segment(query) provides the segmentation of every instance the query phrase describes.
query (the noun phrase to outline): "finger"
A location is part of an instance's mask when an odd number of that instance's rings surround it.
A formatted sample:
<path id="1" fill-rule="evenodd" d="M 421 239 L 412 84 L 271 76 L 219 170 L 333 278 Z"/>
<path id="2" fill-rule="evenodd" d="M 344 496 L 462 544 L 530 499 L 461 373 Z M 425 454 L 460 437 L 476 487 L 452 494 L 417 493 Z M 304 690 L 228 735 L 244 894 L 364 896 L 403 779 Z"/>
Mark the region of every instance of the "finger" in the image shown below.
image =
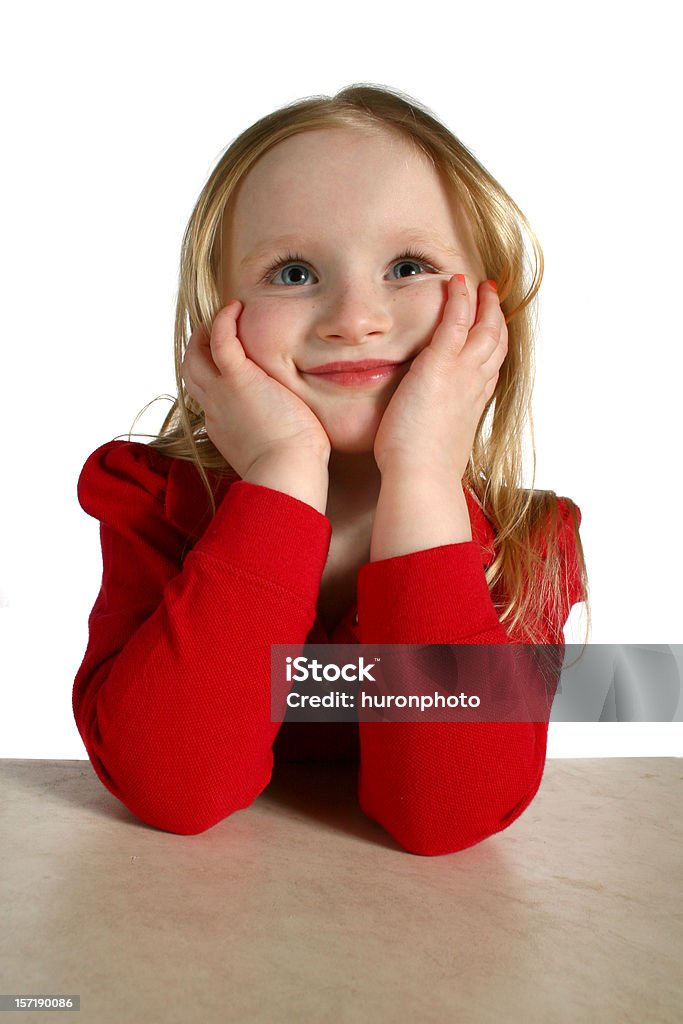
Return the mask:
<path id="1" fill-rule="evenodd" d="M 508 331 L 504 319 L 501 322 L 498 333 L 495 341 L 481 365 L 482 372 L 490 377 L 497 373 L 505 360 L 508 350 Z"/>
<path id="2" fill-rule="evenodd" d="M 467 339 L 470 323 L 469 297 L 464 275 L 454 275 L 447 283 L 447 299 L 441 320 L 434 332 L 430 345 L 437 349 L 442 347 L 452 354 L 457 354 L 463 347 Z"/>
<path id="3" fill-rule="evenodd" d="M 488 280 L 478 284 L 478 301 L 476 317 L 469 333 L 468 350 L 474 362 L 480 365 L 486 362 L 496 351 L 501 341 L 501 332 L 505 333 L 505 344 L 507 344 L 507 326 L 497 293 Z"/>
<path id="4" fill-rule="evenodd" d="M 193 374 L 191 361 L 184 359 L 181 368 L 181 379 L 185 392 L 189 395 L 191 399 L 201 407 L 203 403 L 205 392 Z"/>
<path id="5" fill-rule="evenodd" d="M 189 396 L 201 409 L 204 405 L 206 393 L 205 390 L 193 374 L 191 366 L 183 363 L 181 374 L 182 385 L 185 391 Z"/>
<path id="6" fill-rule="evenodd" d="M 499 373 L 497 372 L 494 377 L 489 380 L 485 388 L 484 393 L 485 403 L 488 403 L 492 397 L 495 391 L 498 381 L 499 377 Z"/>
<path id="7" fill-rule="evenodd" d="M 504 319 L 497 291 L 490 280 L 479 283 L 478 290 L 478 306 L 474 326 L 480 324 L 491 331 L 494 337 L 498 337 L 498 329 L 501 318 Z"/>
<path id="8" fill-rule="evenodd" d="M 243 307 L 238 300 L 232 300 L 217 313 L 213 321 L 209 343 L 211 354 L 214 362 L 220 372 L 229 372 L 235 369 L 247 358 L 237 336 L 237 319 Z"/>
<path id="9" fill-rule="evenodd" d="M 182 360 L 181 372 L 184 380 L 190 380 L 204 388 L 220 374 L 213 361 L 210 351 L 209 335 L 203 325 L 198 325 L 192 332 Z"/>

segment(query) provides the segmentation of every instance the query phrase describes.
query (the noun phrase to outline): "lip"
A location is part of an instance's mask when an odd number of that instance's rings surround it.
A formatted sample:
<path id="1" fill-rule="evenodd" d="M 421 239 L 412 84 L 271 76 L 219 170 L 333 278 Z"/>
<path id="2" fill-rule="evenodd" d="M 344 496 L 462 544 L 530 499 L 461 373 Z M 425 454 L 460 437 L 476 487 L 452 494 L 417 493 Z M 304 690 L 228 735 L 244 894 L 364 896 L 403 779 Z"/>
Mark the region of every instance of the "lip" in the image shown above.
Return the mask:
<path id="1" fill-rule="evenodd" d="M 326 383 L 346 387 L 358 387 L 371 386 L 395 376 L 402 370 L 406 368 L 410 360 L 400 362 L 377 359 L 369 360 L 331 363 L 309 369 L 303 373 L 311 375 Z"/>
<path id="2" fill-rule="evenodd" d="M 312 367 L 301 372 L 312 374 L 324 374 L 338 372 L 359 372 L 373 369 L 383 366 L 401 365 L 400 361 L 384 359 L 371 359 L 367 360 L 357 360 L 334 362 L 327 363 Z"/>

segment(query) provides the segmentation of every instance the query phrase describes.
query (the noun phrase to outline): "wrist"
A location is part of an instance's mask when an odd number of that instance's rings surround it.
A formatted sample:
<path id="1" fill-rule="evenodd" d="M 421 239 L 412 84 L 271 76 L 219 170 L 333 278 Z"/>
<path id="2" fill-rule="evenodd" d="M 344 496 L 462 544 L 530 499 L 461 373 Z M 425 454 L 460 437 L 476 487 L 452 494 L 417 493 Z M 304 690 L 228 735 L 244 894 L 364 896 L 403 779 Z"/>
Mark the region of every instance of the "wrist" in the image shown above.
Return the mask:
<path id="1" fill-rule="evenodd" d="M 387 477 L 413 479 L 417 477 L 423 479 L 432 479 L 436 481 L 463 481 L 464 473 L 451 461 L 420 457 L 413 455 L 393 455 L 384 459 L 381 464 L 377 463 L 380 475 L 383 480 Z"/>
<path id="2" fill-rule="evenodd" d="M 404 462 L 385 464 L 373 526 L 370 561 L 375 561 L 432 548 L 472 541 L 470 518 L 462 484 L 454 470 L 421 465 L 416 469 Z"/>
<path id="3" fill-rule="evenodd" d="M 272 450 L 256 459 L 243 476 L 242 480 L 283 492 L 310 505 L 324 515 L 327 503 L 329 476 L 327 463 L 329 456 L 305 450 L 285 449 L 278 451 Z"/>

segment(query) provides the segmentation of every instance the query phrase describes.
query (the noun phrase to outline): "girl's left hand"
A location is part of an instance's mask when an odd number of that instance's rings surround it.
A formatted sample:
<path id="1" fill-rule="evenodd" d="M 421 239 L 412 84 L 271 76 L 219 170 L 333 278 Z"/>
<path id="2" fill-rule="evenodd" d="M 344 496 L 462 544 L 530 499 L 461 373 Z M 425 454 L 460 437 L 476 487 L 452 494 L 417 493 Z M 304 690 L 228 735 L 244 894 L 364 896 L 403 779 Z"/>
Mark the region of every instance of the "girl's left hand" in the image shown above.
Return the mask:
<path id="1" fill-rule="evenodd" d="M 458 482 L 463 477 L 471 454 L 476 430 L 483 412 L 495 389 L 500 369 L 508 351 L 508 331 L 497 293 L 486 280 L 479 285 L 477 314 L 471 329 L 467 285 L 453 276 L 447 285 L 447 299 L 442 318 L 429 343 L 416 357 L 390 400 L 376 433 L 373 452 L 380 472 L 384 473 L 390 464 L 423 469 L 431 467 L 437 472 L 453 472 Z"/>

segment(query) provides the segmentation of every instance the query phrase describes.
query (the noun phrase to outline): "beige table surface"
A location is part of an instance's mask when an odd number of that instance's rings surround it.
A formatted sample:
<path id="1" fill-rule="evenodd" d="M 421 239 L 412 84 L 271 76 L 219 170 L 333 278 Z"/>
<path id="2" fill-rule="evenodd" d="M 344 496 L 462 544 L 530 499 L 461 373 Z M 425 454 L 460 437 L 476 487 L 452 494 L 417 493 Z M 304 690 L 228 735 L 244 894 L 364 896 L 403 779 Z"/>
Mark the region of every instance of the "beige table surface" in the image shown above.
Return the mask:
<path id="1" fill-rule="evenodd" d="M 0 992 L 7 994 L 80 994 L 81 1010 L 68 1015 L 31 1011 L 1 1016 L 1 1020 L 117 1022 L 404 1022 L 522 1022 L 530 1024 L 658 1024 L 683 1022 L 683 887 L 681 825 L 683 758 L 593 759 L 548 760 L 540 792 L 525 813 L 506 830 L 465 851 L 435 858 L 407 854 L 358 808 L 355 795 L 356 769 L 351 765 L 310 763 L 277 766 L 271 784 L 255 803 L 199 836 L 177 836 L 142 824 L 101 785 L 88 761 L 0 760 L 0 899 Z"/>

